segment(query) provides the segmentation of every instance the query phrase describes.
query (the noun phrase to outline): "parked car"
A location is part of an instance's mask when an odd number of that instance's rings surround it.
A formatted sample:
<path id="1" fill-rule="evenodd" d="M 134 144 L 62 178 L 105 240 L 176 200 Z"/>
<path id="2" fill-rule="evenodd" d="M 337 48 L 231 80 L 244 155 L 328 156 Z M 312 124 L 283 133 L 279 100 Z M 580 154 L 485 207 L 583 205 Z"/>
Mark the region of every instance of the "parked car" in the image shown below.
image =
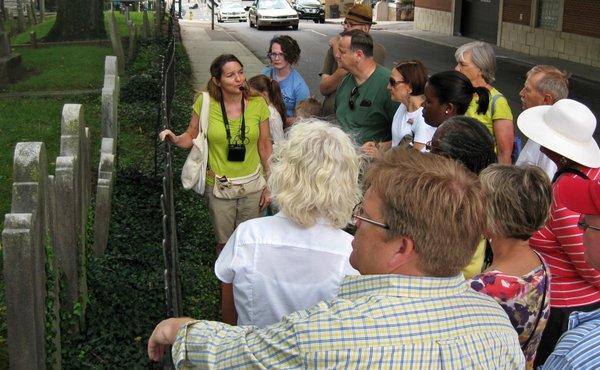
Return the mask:
<path id="1" fill-rule="evenodd" d="M 218 22 L 231 21 L 244 22 L 247 20 L 247 16 L 246 12 L 241 3 L 237 2 L 230 3 L 224 2 L 217 8 L 217 18 Z"/>
<path id="2" fill-rule="evenodd" d="M 325 23 L 325 12 L 324 7 L 319 0 L 298 0 L 293 7 L 297 12 L 300 19 L 307 19 L 312 20 L 316 23 Z"/>
<path id="3" fill-rule="evenodd" d="M 299 21 L 298 14 L 286 0 L 255 0 L 251 6 L 249 7 L 248 20 L 250 27 L 256 26 L 257 29 L 261 29 L 266 26 L 290 26 L 295 30 L 297 30 Z"/>

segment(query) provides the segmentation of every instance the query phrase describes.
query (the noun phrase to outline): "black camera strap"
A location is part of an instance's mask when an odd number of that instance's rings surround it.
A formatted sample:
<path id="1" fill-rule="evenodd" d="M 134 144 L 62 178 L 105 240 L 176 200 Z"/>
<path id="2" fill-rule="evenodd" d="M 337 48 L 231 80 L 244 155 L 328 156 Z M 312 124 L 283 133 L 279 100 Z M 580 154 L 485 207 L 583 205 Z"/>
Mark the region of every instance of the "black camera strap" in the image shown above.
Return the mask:
<path id="1" fill-rule="evenodd" d="M 231 145 L 231 137 L 230 126 L 228 120 L 227 114 L 224 103 L 224 99 L 221 99 L 220 103 L 221 107 L 222 115 L 225 128 L 228 145 Z M 245 144 L 245 119 L 244 115 L 245 111 L 245 102 L 242 94 L 241 105 L 241 129 L 240 134 L 241 144 Z"/>

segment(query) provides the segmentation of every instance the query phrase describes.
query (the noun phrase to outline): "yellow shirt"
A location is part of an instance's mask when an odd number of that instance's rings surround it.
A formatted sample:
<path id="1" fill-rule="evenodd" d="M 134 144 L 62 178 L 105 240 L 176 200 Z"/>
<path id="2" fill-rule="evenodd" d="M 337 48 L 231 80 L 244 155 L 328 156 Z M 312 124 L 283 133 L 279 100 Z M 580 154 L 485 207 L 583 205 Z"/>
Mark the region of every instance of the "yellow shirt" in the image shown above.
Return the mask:
<path id="1" fill-rule="evenodd" d="M 490 89 L 490 102 L 487 111 L 483 114 L 477 114 L 477 105 L 479 98 L 477 95 L 473 98 L 465 114 L 466 116 L 474 118 L 483 123 L 495 139 L 493 127 L 493 121 L 501 119 L 513 120 L 513 115 L 507 100 L 499 91 L 494 88 Z"/>
<path id="2" fill-rule="evenodd" d="M 482 271 L 484 261 L 485 253 L 486 241 L 483 237 L 478 245 L 476 250 L 471 260 L 467 266 L 462 270 L 463 275 L 467 280 L 471 278 L 475 275 L 480 274 Z"/>

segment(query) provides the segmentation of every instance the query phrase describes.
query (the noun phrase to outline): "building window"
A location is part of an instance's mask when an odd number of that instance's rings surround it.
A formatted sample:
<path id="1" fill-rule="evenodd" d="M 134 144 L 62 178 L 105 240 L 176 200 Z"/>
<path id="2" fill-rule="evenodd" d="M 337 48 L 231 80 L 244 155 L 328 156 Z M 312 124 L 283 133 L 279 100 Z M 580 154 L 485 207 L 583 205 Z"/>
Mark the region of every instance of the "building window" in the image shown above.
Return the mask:
<path id="1" fill-rule="evenodd" d="M 560 0 L 538 0 L 538 6 L 537 27 L 554 30 L 558 29 L 559 22 L 560 6 Z"/>

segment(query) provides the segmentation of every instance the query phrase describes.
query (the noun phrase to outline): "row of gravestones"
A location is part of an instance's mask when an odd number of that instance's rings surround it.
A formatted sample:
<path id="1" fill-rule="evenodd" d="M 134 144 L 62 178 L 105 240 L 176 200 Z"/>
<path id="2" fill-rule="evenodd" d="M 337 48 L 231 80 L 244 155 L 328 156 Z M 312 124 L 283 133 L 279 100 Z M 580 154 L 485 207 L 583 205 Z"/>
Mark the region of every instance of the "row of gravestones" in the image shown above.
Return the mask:
<path id="1" fill-rule="evenodd" d="M 11 34 L 16 34 L 24 31 L 26 27 L 42 22 L 44 20 L 45 6 L 45 0 L 39 0 L 39 14 L 36 14 L 35 7 L 36 0 L 21 0 L 19 1 L 12 1 L 13 5 L 12 7 L 16 14 L 17 22 L 13 30 L 11 28 Z M 8 7 L 4 9 L 5 22 L 12 17 L 11 11 Z M 5 0 L 5 6 L 10 6 L 9 1 Z"/>
<path id="2" fill-rule="evenodd" d="M 53 355 L 49 362 L 53 368 L 60 368 L 60 306 L 69 311 L 80 305 L 81 319 L 79 324 L 84 324 L 87 292 L 86 271 L 86 227 L 91 196 L 90 143 L 89 129 L 84 124 L 83 106 L 76 104 L 65 104 L 62 110 L 60 148 L 54 175 L 49 175 L 45 144 L 40 142 L 22 142 L 17 144 L 14 153 L 13 180 L 11 211 L 6 215 L 2 235 L 8 354 L 11 369 L 46 369 L 47 350 L 45 337 L 46 318 L 51 318 Z M 100 256 L 107 247 L 112 192 L 115 175 L 115 162 L 118 125 L 116 112 L 119 90 L 119 82 L 116 57 L 108 56 L 105 62 L 105 80 L 102 97 L 102 138 L 94 218 L 94 252 Z M 59 301 L 59 291 L 62 278 L 66 288 L 65 301 Z M 53 311 L 47 313 L 46 299 L 53 301 Z"/>
<path id="3" fill-rule="evenodd" d="M 124 72 L 125 62 L 126 60 L 121 35 L 114 11 L 110 12 L 108 27 L 109 38 L 112 46 L 113 52 L 117 57 L 119 69 L 118 69 L 120 73 Z M 125 15 L 126 23 L 128 27 L 128 35 L 129 39 L 127 60 L 133 59 L 135 52 L 135 48 L 137 44 L 138 33 L 138 28 L 130 18 L 129 15 L 129 8 L 126 8 Z M 147 10 L 143 10 L 143 23 L 141 29 L 141 38 L 145 40 L 150 39 L 152 36 Z"/>

